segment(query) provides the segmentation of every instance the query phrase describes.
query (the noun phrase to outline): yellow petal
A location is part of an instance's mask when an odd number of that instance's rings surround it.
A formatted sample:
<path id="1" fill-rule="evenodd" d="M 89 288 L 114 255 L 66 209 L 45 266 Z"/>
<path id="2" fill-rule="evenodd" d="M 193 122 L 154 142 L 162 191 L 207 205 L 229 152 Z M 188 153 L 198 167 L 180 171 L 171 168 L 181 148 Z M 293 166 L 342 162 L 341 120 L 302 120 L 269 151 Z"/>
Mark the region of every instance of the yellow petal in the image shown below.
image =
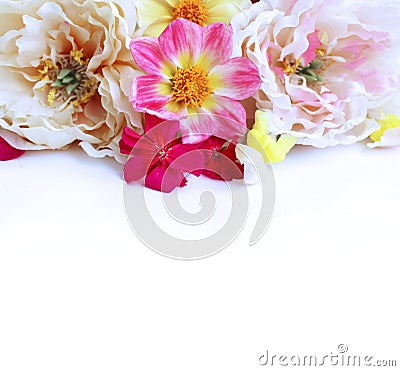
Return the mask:
<path id="1" fill-rule="evenodd" d="M 168 1 L 164 0 L 137 0 L 136 4 L 138 13 L 138 18 L 139 26 L 143 27 L 147 26 L 163 17 L 167 16 L 171 17 L 172 22 L 173 7 Z"/>
<path id="2" fill-rule="evenodd" d="M 370 137 L 373 142 L 379 142 L 381 138 L 387 129 L 399 128 L 400 126 L 400 119 L 397 115 L 393 114 L 389 114 L 384 116 L 381 120 L 378 120 L 378 121 L 380 125 L 380 129 L 379 129 L 373 133 L 372 133 Z"/>
<path id="3" fill-rule="evenodd" d="M 218 22 L 223 22 L 229 24 L 233 16 L 240 12 L 245 7 L 241 5 L 247 4 L 247 2 L 242 0 L 207 0 L 206 5 L 208 18 L 205 24 L 210 24 Z"/>
<path id="4" fill-rule="evenodd" d="M 258 110 L 256 113 L 256 121 L 252 130 L 249 131 L 247 138 L 247 144 L 258 151 L 262 154 L 265 162 L 270 163 L 275 163 L 283 161 L 286 157 L 287 153 L 291 150 L 296 143 L 296 138 L 289 134 L 282 134 L 276 142 L 274 136 L 270 135 L 268 128 L 270 114 Z"/>

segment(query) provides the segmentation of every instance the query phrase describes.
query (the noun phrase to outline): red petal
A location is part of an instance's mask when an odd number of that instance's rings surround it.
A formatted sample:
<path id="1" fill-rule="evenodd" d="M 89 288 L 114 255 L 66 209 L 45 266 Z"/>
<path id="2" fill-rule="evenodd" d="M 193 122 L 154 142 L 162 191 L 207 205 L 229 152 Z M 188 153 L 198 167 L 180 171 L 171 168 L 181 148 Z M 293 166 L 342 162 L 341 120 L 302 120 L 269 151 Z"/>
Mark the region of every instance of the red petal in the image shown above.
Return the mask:
<path id="1" fill-rule="evenodd" d="M 5 140 L 1 137 L 0 138 L 0 161 L 6 161 L 10 160 L 15 159 L 23 155 L 26 151 L 17 149 L 13 147 Z"/>
<path id="2" fill-rule="evenodd" d="M 174 169 L 183 171 L 191 173 L 196 172 L 203 169 L 205 161 L 204 156 L 201 150 L 197 148 L 197 146 L 190 144 L 177 144 L 171 148 L 168 152 L 168 157 L 170 160 L 171 165 Z"/>
<path id="3" fill-rule="evenodd" d="M 167 165 L 169 164 L 164 164 L 161 166 L 157 166 L 146 176 L 145 181 L 145 186 L 152 189 L 168 193 L 172 192 L 175 188 L 186 184 L 184 180 L 184 176 L 182 171 L 175 170 Z"/>

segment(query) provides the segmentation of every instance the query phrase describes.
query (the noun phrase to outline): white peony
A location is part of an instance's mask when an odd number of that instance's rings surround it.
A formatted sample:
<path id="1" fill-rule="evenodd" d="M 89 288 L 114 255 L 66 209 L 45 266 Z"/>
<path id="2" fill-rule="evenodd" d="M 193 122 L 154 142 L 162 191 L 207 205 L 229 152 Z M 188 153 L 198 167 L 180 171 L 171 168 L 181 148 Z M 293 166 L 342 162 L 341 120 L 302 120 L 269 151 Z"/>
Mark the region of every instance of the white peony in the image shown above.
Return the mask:
<path id="1" fill-rule="evenodd" d="M 61 149 L 77 141 L 89 155 L 96 157 L 113 156 L 121 162 L 118 143 L 124 125 L 141 127 L 141 115 L 133 110 L 128 97 L 133 78 L 141 73 L 134 64 L 129 48 L 130 39 L 136 28 L 136 13 L 134 2 L 130 0 L 109 1 L 105 0 L 57 0 L 53 1 L 37 0 L 14 1 L 0 0 L 0 135 L 16 148 L 33 150 L 38 149 Z"/>

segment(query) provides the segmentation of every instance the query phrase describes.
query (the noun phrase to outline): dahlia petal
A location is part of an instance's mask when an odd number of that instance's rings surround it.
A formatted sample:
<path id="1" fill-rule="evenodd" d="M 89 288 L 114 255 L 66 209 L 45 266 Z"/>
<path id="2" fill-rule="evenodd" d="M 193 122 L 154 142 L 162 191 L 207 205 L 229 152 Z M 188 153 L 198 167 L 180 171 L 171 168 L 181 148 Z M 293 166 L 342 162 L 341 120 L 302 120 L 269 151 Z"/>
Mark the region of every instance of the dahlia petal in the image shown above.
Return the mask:
<path id="1" fill-rule="evenodd" d="M 227 24 L 231 22 L 232 17 L 241 11 L 245 8 L 249 7 L 251 5 L 250 1 L 242 0 L 207 0 L 208 13 L 207 11 L 208 18 L 206 23 L 210 24 L 218 22 L 223 22 Z"/>
<path id="2" fill-rule="evenodd" d="M 209 77 L 215 94 L 228 97 L 237 100 L 242 100 L 250 97 L 258 90 L 261 85 L 261 79 L 257 67 L 249 59 L 238 57 L 230 60 L 225 64 L 214 67 L 210 72 Z"/>
<path id="3" fill-rule="evenodd" d="M 148 36 L 159 37 L 160 35 L 172 21 L 173 20 L 172 16 L 169 15 L 158 18 L 143 28 L 143 34 L 144 36 Z"/>
<path id="4" fill-rule="evenodd" d="M 162 17 L 167 15 L 171 15 L 170 18 L 172 19 L 173 8 L 168 1 L 158 0 L 137 0 L 136 5 L 138 14 L 138 18 L 139 26 L 143 27 L 157 20 Z"/>
<path id="5" fill-rule="evenodd" d="M 164 32 L 159 36 L 158 40 L 161 50 L 166 57 L 177 66 L 181 68 L 184 68 L 195 65 L 201 52 L 203 43 L 203 28 L 197 24 L 189 21 L 185 19 L 179 18 L 168 25 Z"/>
<path id="6" fill-rule="evenodd" d="M 228 26 L 224 23 L 213 23 L 204 28 L 203 45 L 202 52 L 196 64 L 203 66 L 207 70 L 209 70 L 216 65 L 225 64 L 230 58 L 232 54 L 233 44 L 233 31 L 231 25 Z"/>
<path id="7" fill-rule="evenodd" d="M 135 110 L 155 115 L 163 119 L 176 119 L 185 114 L 184 107 L 172 103 L 172 93 L 168 95 L 168 81 L 159 75 L 145 75 L 135 78 L 132 88 L 130 99 L 134 106 Z"/>
<path id="8" fill-rule="evenodd" d="M 13 147 L 4 139 L 0 136 L 0 161 L 7 161 L 15 159 L 23 155 L 25 152 L 24 150 L 20 150 Z"/>
<path id="9" fill-rule="evenodd" d="M 139 37 L 131 39 L 133 40 L 130 43 L 130 48 L 133 58 L 138 66 L 145 72 L 151 74 L 163 74 L 169 77 L 172 73 L 172 68 L 169 62 L 165 58 L 161 50 L 157 39 L 152 37 Z"/>
<path id="10" fill-rule="evenodd" d="M 238 102 L 230 98 L 211 94 L 204 103 L 203 107 L 198 110 L 198 113 L 189 114 L 185 119 L 181 120 L 181 130 L 184 143 L 198 143 L 201 141 L 206 140 L 209 136 L 214 135 L 229 140 L 245 135 L 247 131 L 246 124 L 246 113 L 244 107 Z"/>

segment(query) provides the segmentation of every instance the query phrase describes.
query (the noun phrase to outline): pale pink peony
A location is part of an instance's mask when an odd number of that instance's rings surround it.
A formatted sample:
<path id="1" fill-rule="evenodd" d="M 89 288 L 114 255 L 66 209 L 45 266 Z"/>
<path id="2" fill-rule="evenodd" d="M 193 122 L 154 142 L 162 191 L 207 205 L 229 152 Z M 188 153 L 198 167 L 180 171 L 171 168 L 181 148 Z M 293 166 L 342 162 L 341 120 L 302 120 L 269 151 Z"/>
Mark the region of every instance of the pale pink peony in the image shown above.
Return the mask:
<path id="1" fill-rule="evenodd" d="M 400 5 L 394 3 L 366 1 L 354 3 L 338 0 L 263 0 L 233 18 L 232 23 L 234 31 L 234 55 L 247 57 L 255 63 L 259 70 L 263 81 L 261 88 L 255 95 L 258 109 L 272 112 L 272 121 L 269 126 L 273 135 L 289 133 L 298 138 L 297 143 L 322 147 L 339 144 L 349 144 L 366 138 L 379 127 L 375 115 L 397 88 L 398 72 L 396 52 L 398 44 L 397 35 Z"/>

